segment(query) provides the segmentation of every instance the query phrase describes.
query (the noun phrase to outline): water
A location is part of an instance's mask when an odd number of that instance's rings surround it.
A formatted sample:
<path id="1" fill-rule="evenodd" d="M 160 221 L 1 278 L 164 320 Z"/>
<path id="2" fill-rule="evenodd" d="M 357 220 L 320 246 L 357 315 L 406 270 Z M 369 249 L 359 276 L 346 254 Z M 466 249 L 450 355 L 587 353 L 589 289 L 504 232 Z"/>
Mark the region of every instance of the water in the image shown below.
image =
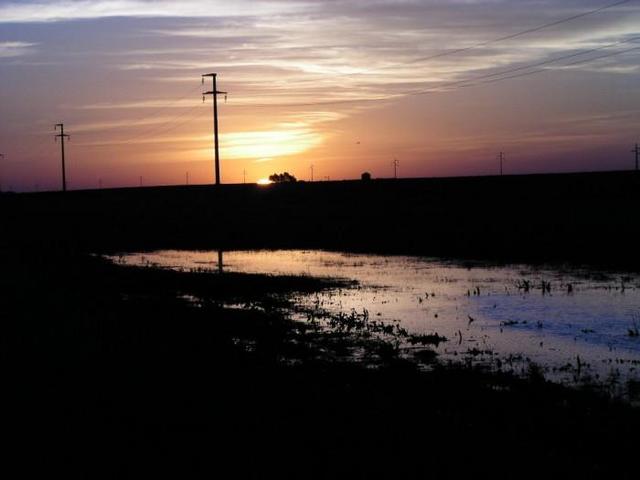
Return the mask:
<path id="1" fill-rule="evenodd" d="M 450 340 L 440 345 L 438 351 L 441 359 L 505 366 L 516 371 L 526 371 L 532 362 L 541 367 L 547 377 L 561 382 L 593 381 L 623 386 L 628 380 L 640 381 L 640 338 L 629 335 L 629 331 L 640 327 L 640 276 L 573 269 L 536 268 L 524 265 L 498 266 L 449 262 L 431 258 L 353 254 L 319 251 L 284 250 L 280 251 L 238 251 L 224 252 L 223 270 L 232 272 L 305 275 L 356 280 L 360 286 L 297 297 L 301 305 L 319 305 L 332 312 L 368 311 L 370 317 L 387 322 L 396 320 L 411 333 L 444 335 Z M 159 251 L 151 253 L 123 255 L 111 258 L 122 263 L 180 269 L 203 268 L 218 269 L 218 251 Z"/>

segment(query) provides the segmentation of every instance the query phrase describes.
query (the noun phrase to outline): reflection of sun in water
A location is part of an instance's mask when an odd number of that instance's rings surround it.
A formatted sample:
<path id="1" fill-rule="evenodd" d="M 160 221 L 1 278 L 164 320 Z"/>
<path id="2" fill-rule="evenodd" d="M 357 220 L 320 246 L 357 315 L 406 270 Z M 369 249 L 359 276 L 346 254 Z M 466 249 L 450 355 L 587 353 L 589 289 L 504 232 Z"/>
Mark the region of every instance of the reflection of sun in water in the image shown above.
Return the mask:
<path id="1" fill-rule="evenodd" d="M 268 185 L 274 182 L 272 182 L 272 181 L 267 178 L 262 178 L 257 181 L 258 186 L 259 185 Z"/>

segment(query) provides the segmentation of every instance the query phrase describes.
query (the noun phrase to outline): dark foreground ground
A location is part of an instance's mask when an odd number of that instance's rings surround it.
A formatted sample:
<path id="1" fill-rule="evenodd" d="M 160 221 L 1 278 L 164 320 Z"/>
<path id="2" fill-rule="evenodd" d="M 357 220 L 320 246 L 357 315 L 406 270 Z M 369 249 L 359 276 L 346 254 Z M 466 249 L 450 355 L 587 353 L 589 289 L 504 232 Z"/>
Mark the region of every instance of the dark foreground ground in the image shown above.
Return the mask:
<path id="1" fill-rule="evenodd" d="M 399 358 L 392 339 L 383 340 L 353 331 L 332 332 L 289 320 L 289 294 L 335 287 L 334 282 L 307 278 L 166 271 L 111 265 L 85 253 L 160 247 L 318 247 L 471 256 L 478 258 L 577 261 L 636 269 L 637 222 L 638 176 L 623 174 L 533 178 L 284 185 L 265 190 L 254 187 L 153 189 L 4 196 L 0 200 L 4 233 L 0 240 L 0 349 L 2 369 L 2 465 L 19 467 L 10 477 L 119 478 L 638 478 L 637 437 L 640 426 L 639 411 L 594 392 L 569 390 L 543 382 L 534 372 L 528 380 L 437 364 L 426 345 L 419 357 L 432 368 L 424 372 L 413 359 Z M 355 347 L 365 355 L 360 363 L 348 360 Z"/>
<path id="2" fill-rule="evenodd" d="M 14 242 L 33 248 L 56 245 L 76 251 L 129 250 L 160 248 L 320 248 L 480 259 L 582 263 L 638 270 L 640 266 L 638 251 L 640 199 L 640 175 L 636 172 L 601 173 L 439 179 L 375 180 L 371 182 L 320 182 L 268 186 L 238 185 L 150 188 L 11 195 L 0 195 L 0 214 L 3 230 L 0 242 Z"/>
<path id="3" fill-rule="evenodd" d="M 49 478 L 519 478 L 638 478 L 637 438 L 640 416 L 637 410 L 589 391 L 571 391 L 542 382 L 535 374 L 524 380 L 467 369 L 433 365 L 430 372 L 419 371 L 414 361 L 399 359 L 392 345 L 363 335 L 333 333 L 288 320 L 286 295 L 294 291 L 311 291 L 336 286 L 324 280 L 209 273 L 182 273 L 112 265 L 94 258 L 34 254 L 24 257 L 4 251 L 2 257 L 0 316 L 3 390 L 2 427 L 4 468 L 19 467 L 10 478 L 35 478 L 35 471 Z M 355 344 L 367 353 L 365 362 L 355 363 L 346 359 Z M 223 308 L 221 300 L 237 302 L 244 308 Z M 195 304 L 184 299 L 185 294 L 197 299 Z M 426 346 L 421 358 L 431 359 Z"/>

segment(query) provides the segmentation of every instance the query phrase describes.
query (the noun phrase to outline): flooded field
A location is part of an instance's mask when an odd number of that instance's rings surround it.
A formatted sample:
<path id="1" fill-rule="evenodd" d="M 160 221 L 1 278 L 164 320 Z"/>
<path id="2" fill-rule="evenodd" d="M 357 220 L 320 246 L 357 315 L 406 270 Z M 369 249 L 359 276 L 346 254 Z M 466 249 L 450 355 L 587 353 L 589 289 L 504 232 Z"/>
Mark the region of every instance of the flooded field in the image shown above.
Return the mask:
<path id="1" fill-rule="evenodd" d="M 412 334 L 439 334 L 449 339 L 436 348 L 442 360 L 480 364 L 527 374 L 534 368 L 548 378 L 566 383 L 593 382 L 610 385 L 612 389 L 640 379 L 640 276 L 575 269 L 556 269 L 521 265 L 503 266 L 451 262 L 431 258 L 351 254 L 320 251 L 282 250 L 272 251 L 162 251 L 109 257 L 115 262 L 186 270 L 195 269 L 280 275 L 303 275 L 357 280 L 357 286 L 310 295 L 301 295 L 294 300 L 305 309 L 320 309 L 335 313 L 354 313 L 388 323 L 396 322 Z"/>

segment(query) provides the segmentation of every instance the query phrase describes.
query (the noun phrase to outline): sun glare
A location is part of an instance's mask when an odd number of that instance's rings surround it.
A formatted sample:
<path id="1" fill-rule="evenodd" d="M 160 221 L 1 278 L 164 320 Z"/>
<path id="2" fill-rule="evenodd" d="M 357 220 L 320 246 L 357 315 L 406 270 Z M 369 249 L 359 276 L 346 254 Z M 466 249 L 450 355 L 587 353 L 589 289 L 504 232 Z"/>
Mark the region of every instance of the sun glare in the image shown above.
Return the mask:
<path id="1" fill-rule="evenodd" d="M 226 158 L 274 158 L 302 153 L 319 145 L 322 140 L 322 135 L 305 126 L 289 126 L 288 128 L 277 130 L 242 132 L 230 132 L 225 134 L 221 146 L 222 155 Z"/>
<path id="2" fill-rule="evenodd" d="M 273 183 L 272 181 L 267 178 L 262 178 L 257 181 L 258 186 L 259 185 L 268 185 Z"/>

